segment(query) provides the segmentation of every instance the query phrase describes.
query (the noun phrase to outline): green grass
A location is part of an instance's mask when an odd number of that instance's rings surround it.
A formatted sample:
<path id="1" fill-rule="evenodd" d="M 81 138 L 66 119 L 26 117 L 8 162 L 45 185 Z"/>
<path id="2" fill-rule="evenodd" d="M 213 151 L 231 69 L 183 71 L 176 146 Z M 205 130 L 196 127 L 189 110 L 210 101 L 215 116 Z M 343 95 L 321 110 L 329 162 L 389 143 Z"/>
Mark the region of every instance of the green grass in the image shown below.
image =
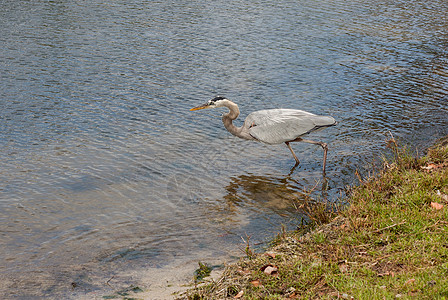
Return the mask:
<path id="1" fill-rule="evenodd" d="M 335 299 L 340 298 L 353 299 L 448 299 L 448 201 L 442 197 L 448 194 L 448 147 L 433 147 L 424 158 L 416 158 L 407 149 L 400 149 L 393 140 L 391 144 L 393 155 L 374 176 L 365 179 L 359 178 L 362 184 L 351 189 L 347 206 L 334 217 L 334 213 L 323 214 L 322 206 L 315 206 L 316 215 L 312 209 L 308 209 L 310 220 L 319 225 L 306 234 L 302 232 L 281 233 L 276 239 L 274 247 L 268 251 L 276 255 L 257 254 L 242 260 L 237 264 L 229 266 L 218 281 L 205 284 L 187 292 L 183 297 L 187 299 L 223 299 L 235 297 L 240 291 L 244 292 L 240 299 Z M 278 273 L 273 276 L 262 271 L 267 264 L 278 267 Z M 442 209 L 433 208 L 432 201 L 444 205 Z"/>

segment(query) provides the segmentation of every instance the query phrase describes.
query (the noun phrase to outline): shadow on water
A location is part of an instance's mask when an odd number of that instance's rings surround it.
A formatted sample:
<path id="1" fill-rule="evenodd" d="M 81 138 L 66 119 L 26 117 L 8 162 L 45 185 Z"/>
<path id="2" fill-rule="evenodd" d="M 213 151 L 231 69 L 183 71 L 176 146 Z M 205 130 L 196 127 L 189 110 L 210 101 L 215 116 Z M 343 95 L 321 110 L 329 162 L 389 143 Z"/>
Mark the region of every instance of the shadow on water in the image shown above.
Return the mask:
<path id="1" fill-rule="evenodd" d="M 291 208 L 290 200 L 295 197 L 299 197 L 299 188 L 294 180 L 288 177 L 273 177 L 249 174 L 231 178 L 231 182 L 225 187 L 227 194 L 223 199 L 229 208 L 238 207 L 242 205 L 248 205 L 252 207 L 259 207 L 263 209 L 270 210 L 278 212 L 287 211 Z"/>
<path id="2" fill-rule="evenodd" d="M 308 201 L 310 194 L 318 197 L 323 201 L 327 201 L 328 194 L 326 188 L 328 184 L 328 178 L 324 177 L 316 182 L 311 189 L 307 186 L 304 186 L 302 181 L 293 178 L 292 172 L 285 177 L 275 176 L 266 176 L 250 174 L 241 175 L 237 177 L 232 177 L 230 182 L 225 188 L 227 192 L 223 199 L 229 209 L 232 210 L 242 206 L 247 206 L 274 212 L 279 215 L 286 214 L 293 215 L 297 213 L 294 209 L 293 202 Z M 293 169 L 298 167 L 294 165 Z"/>

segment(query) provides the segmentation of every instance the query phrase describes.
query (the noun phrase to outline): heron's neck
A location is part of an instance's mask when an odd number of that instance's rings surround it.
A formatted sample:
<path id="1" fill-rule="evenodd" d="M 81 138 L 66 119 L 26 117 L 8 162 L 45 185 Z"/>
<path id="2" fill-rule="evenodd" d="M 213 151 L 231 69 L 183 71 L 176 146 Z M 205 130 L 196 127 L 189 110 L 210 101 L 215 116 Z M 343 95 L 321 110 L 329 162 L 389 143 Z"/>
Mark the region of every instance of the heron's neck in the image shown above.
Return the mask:
<path id="1" fill-rule="evenodd" d="M 240 113 L 237 104 L 234 103 L 228 100 L 226 100 L 223 104 L 223 106 L 227 107 L 229 110 L 229 112 L 223 115 L 222 118 L 223 123 L 225 127 L 231 134 L 241 138 L 247 139 L 246 135 L 243 134 L 242 129 L 244 127 L 237 127 L 231 122 L 234 120 L 238 117 Z"/>
<path id="2" fill-rule="evenodd" d="M 228 113 L 223 115 L 223 119 L 225 118 L 231 121 L 236 119 L 239 115 L 240 114 L 238 106 L 236 104 L 229 100 L 224 100 L 221 104 L 229 109 L 229 111 Z"/>

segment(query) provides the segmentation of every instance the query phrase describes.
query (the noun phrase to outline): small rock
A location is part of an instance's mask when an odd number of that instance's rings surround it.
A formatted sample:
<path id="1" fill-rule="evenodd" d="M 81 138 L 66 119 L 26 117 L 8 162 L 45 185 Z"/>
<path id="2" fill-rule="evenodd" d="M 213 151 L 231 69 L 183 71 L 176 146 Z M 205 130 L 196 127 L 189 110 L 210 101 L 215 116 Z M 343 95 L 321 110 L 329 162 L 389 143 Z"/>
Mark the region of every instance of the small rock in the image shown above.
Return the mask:
<path id="1" fill-rule="evenodd" d="M 263 272 L 266 274 L 270 275 L 274 275 L 277 274 L 278 268 L 274 266 L 267 266 L 264 270 Z"/>

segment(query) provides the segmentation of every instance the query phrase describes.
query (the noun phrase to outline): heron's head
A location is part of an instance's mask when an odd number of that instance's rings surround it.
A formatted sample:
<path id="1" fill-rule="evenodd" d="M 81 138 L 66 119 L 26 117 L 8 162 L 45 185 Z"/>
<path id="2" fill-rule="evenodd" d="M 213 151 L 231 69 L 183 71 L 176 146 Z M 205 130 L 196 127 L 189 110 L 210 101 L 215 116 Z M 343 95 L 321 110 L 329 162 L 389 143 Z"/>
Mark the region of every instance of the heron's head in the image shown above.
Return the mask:
<path id="1" fill-rule="evenodd" d="M 190 109 L 190 111 L 192 111 L 209 108 L 222 107 L 226 101 L 230 101 L 224 97 L 218 96 L 214 98 L 201 105 L 195 107 Z"/>

